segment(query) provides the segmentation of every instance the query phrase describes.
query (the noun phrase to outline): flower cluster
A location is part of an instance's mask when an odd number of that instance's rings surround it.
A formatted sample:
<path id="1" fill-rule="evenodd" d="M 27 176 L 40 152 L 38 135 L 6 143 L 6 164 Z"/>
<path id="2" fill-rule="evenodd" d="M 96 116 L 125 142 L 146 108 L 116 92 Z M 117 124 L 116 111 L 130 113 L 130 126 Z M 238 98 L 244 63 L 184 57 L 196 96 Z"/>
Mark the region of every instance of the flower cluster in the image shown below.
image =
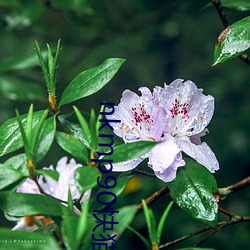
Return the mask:
<path id="1" fill-rule="evenodd" d="M 154 172 L 157 177 L 165 182 L 169 182 L 175 179 L 178 168 L 185 165 L 182 154 L 182 151 L 204 166 L 213 173 L 220 168 L 214 153 L 206 143 L 201 141 L 201 137 L 205 135 L 207 126 L 211 120 L 214 110 L 214 98 L 209 95 L 204 95 L 202 89 L 198 89 L 192 81 L 185 81 L 181 79 L 177 79 L 170 84 L 163 87 L 156 86 L 152 93 L 148 88 L 144 87 L 140 88 L 141 96 L 129 90 L 125 90 L 122 95 L 121 101 L 118 106 L 115 106 L 115 113 L 108 118 L 121 120 L 121 123 L 113 125 L 115 134 L 123 138 L 125 143 L 141 140 L 149 140 L 161 142 L 148 153 L 143 156 L 129 161 L 113 164 L 113 171 L 127 171 L 133 169 L 146 158 L 149 158 L 148 165 Z"/>
<path id="2" fill-rule="evenodd" d="M 59 160 L 55 169 L 52 165 L 48 168 L 43 168 L 46 169 L 55 170 L 59 173 L 59 177 L 57 181 L 49 177 L 45 176 L 40 176 L 38 179 L 38 185 L 42 188 L 43 192 L 56 198 L 62 201 L 67 202 L 68 198 L 68 190 L 70 190 L 73 199 L 77 199 L 81 196 L 77 188 L 76 183 L 74 179 L 75 172 L 78 167 L 81 167 L 81 165 L 76 163 L 74 159 L 70 159 L 69 163 L 67 157 L 64 157 Z M 11 230 L 22 230 L 33 231 L 38 229 L 38 225 L 42 226 L 48 224 L 52 222 L 50 218 L 43 216 L 25 216 L 19 220 L 16 226 Z M 41 194 L 37 185 L 33 180 L 28 178 L 15 190 L 22 193 Z M 84 194 L 80 202 L 82 203 L 85 200 L 90 196 L 90 191 L 84 192 Z"/>

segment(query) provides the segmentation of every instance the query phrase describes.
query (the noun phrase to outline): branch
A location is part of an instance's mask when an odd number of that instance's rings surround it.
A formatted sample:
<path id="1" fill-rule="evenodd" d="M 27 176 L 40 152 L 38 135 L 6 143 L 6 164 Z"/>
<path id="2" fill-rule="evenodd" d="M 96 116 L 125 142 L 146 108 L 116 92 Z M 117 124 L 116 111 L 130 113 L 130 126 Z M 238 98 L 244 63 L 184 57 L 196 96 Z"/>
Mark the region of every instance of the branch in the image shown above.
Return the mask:
<path id="1" fill-rule="evenodd" d="M 226 28 L 231 25 L 230 24 L 230 23 L 226 15 L 225 14 L 225 13 L 221 4 L 221 1 L 219 0 L 211 0 L 211 2 L 215 7 L 221 20 L 225 29 Z M 249 65 L 250 65 L 250 60 L 247 54 L 241 54 L 239 57 L 245 62 Z"/>
<path id="2" fill-rule="evenodd" d="M 230 225 L 236 224 L 244 222 L 246 222 L 250 221 L 250 217 L 248 216 L 239 216 L 235 215 L 231 220 L 227 221 L 226 221 L 219 223 L 218 227 L 210 232 L 206 235 L 193 246 L 196 247 L 200 245 L 209 238 L 216 233 L 226 227 Z"/>
<path id="3" fill-rule="evenodd" d="M 210 232 L 205 236 L 198 242 L 194 245 L 194 247 L 198 246 L 214 234 L 224 228 L 230 225 L 237 224 L 243 222 L 245 222 L 250 221 L 250 217 L 245 216 L 245 217 L 234 215 L 231 220 L 218 223 L 218 227 Z M 159 249 L 168 247 L 172 245 L 176 244 L 194 236 L 202 233 L 212 229 L 212 227 L 208 226 L 207 226 L 189 234 L 179 238 L 167 243 L 163 244 L 159 246 Z"/>
<path id="4" fill-rule="evenodd" d="M 153 203 L 160 198 L 166 194 L 169 193 L 169 188 L 166 186 L 157 191 L 147 198 L 145 200 L 146 204 L 149 205 Z M 143 204 L 141 203 L 139 204 L 138 204 L 137 208 L 136 215 L 142 211 L 143 209 Z"/>
<path id="5" fill-rule="evenodd" d="M 134 171 L 142 175 L 148 176 L 151 177 L 156 177 L 155 174 L 146 172 L 138 169 L 134 169 Z"/>
<path id="6" fill-rule="evenodd" d="M 250 176 L 247 177 L 236 183 L 224 188 L 219 188 L 218 191 L 219 195 L 223 198 L 225 198 L 230 194 L 234 192 L 238 191 L 250 185 Z"/>

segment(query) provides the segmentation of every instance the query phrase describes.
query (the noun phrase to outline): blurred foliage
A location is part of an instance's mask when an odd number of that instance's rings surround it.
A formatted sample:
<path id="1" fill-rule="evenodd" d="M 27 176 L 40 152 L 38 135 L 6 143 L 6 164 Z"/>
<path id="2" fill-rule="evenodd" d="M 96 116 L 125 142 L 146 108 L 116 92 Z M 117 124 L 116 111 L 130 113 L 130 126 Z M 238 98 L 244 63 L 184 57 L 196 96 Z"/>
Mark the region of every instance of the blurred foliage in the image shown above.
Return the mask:
<path id="1" fill-rule="evenodd" d="M 45 97 L 45 85 L 42 73 L 38 66 L 34 48 L 34 40 L 38 40 L 40 44 L 50 43 L 52 48 L 56 47 L 57 40 L 61 39 L 63 49 L 60 53 L 57 83 L 57 95 L 61 96 L 63 90 L 74 77 L 82 71 L 95 66 L 111 57 L 125 58 L 126 62 L 110 84 L 97 94 L 77 102 L 77 106 L 86 111 L 93 107 L 99 111 L 99 101 L 118 102 L 124 89 L 128 88 L 135 91 L 143 85 L 152 89 L 155 85 L 161 85 L 165 82 L 169 83 L 178 77 L 191 80 L 204 89 L 205 94 L 214 95 L 216 102 L 215 114 L 209 128 L 210 133 L 205 138 L 220 162 L 220 171 L 215 175 L 219 187 L 223 187 L 239 180 L 250 174 L 249 145 L 250 134 L 249 130 L 250 118 L 249 107 L 250 103 L 249 66 L 237 59 L 215 67 L 211 67 L 215 42 L 220 32 L 224 29 L 214 8 L 205 7 L 209 1 L 153 0 L 108 0 L 104 1 L 92 0 L 0 0 L 0 27 L 1 31 L 0 44 L 0 123 L 13 116 L 16 107 L 24 114 L 33 100 L 36 110 L 47 108 L 41 102 Z M 213 237 L 202 246 L 228 250 L 245 249 L 249 246 L 249 223 L 228 228 Z M 199 228 L 202 224 L 193 220 L 174 205 L 165 227 L 162 237 L 162 242 L 169 241 Z M 145 185 L 149 177 L 138 177 L 136 190 L 124 193 L 123 198 L 118 200 L 119 206 L 137 203 L 165 184 L 152 178 L 149 185 Z M 246 215 L 249 211 L 249 193 L 240 191 L 221 203 L 223 207 L 236 214 Z M 141 240 L 127 230 L 118 242 L 118 249 L 144 249 Z M 42 163 L 41 167 L 55 162 L 65 153 L 55 144 L 52 151 Z M 145 235 L 147 231 L 143 215 L 139 214 L 131 225 Z M 241 13 L 226 8 L 231 24 L 250 14 L 249 10 Z M 162 214 L 169 201 L 166 197 L 156 202 L 152 207 L 158 217 Z M 24 92 L 27 98 L 17 94 L 20 87 L 24 89 L 31 88 L 40 92 L 35 96 Z M 68 112 L 74 110 L 66 107 Z M 179 243 L 178 247 L 185 246 Z"/>

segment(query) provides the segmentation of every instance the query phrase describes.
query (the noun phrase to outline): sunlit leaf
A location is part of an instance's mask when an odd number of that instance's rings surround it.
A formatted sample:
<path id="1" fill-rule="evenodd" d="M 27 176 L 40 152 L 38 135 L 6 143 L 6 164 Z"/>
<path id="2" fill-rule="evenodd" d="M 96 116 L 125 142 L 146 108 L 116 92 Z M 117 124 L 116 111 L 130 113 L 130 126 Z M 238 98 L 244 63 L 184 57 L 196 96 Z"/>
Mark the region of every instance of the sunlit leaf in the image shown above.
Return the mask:
<path id="1" fill-rule="evenodd" d="M 8 120 L 0 126 L 0 156 L 2 156 L 6 154 L 14 151 L 22 147 L 23 143 L 21 135 L 19 128 L 19 125 L 16 117 Z M 37 124 L 42 115 L 44 111 L 37 111 L 39 112 L 34 112 L 33 123 L 33 127 Z M 21 120 L 22 120 L 22 124 L 25 124 L 27 118 L 27 114 L 20 116 Z"/>
<path id="2" fill-rule="evenodd" d="M 81 194 L 88 190 L 89 189 L 94 187 L 97 186 L 97 178 L 102 176 L 101 175 L 101 174 L 97 168 L 91 167 L 79 167 L 81 168 L 77 168 L 75 176 L 76 183 L 79 191 Z"/>
<path id="3" fill-rule="evenodd" d="M 12 216 L 38 215 L 41 214 L 55 216 L 62 216 L 63 214 L 63 210 L 66 208 L 62 204 L 55 199 L 52 198 L 48 196 L 36 194 L 32 194 L 13 192 L 1 192 L 0 195 L 0 208 L 5 212 Z"/>
<path id="4" fill-rule="evenodd" d="M 26 177 L 26 175 L 25 175 L 19 171 L 16 170 L 8 166 L 0 164 L 0 190 L 1 190 L 10 185 L 20 180 L 20 181 Z"/>
<path id="5" fill-rule="evenodd" d="M 82 142 L 72 135 L 69 134 L 64 132 L 56 132 L 56 139 L 61 148 L 72 155 L 75 159 L 79 160 L 80 162 L 84 164 L 88 164 L 88 153 L 86 147 Z"/>
<path id="6" fill-rule="evenodd" d="M 219 36 L 215 46 L 214 57 L 214 63 L 213 65 L 224 62 L 236 57 L 241 54 L 245 51 L 250 47 L 250 16 L 247 17 L 227 27 Z"/>
<path id="7" fill-rule="evenodd" d="M 42 160 L 46 155 L 50 148 L 54 139 L 56 127 L 56 123 L 55 116 L 51 117 L 44 122 L 39 141 L 37 152 L 37 160 L 38 162 Z"/>
<path id="8" fill-rule="evenodd" d="M 115 148 L 114 147 L 113 154 L 108 156 L 105 156 L 102 158 L 107 160 L 109 159 L 113 160 L 113 163 L 122 162 L 134 159 L 138 157 L 142 156 L 147 153 L 155 146 L 159 143 L 158 142 L 150 141 L 138 141 L 130 143 L 120 145 Z"/>
<path id="9" fill-rule="evenodd" d="M 198 163 L 190 159 L 186 159 L 186 167 L 179 168 L 176 179 L 168 184 L 169 186 L 171 196 L 178 205 L 181 208 L 195 218 L 213 227 L 216 227 L 217 223 L 218 205 L 215 198 L 214 198 L 213 194 L 217 193 L 218 190 L 216 181 L 213 175 L 204 167 Z"/>
<path id="10" fill-rule="evenodd" d="M 75 77 L 69 84 L 64 91 L 61 98 L 59 106 L 61 106 L 75 101 L 93 94 L 97 92 L 107 84 L 114 76 L 125 60 L 118 58 L 112 58 L 108 59 L 98 66 L 82 72 Z"/>

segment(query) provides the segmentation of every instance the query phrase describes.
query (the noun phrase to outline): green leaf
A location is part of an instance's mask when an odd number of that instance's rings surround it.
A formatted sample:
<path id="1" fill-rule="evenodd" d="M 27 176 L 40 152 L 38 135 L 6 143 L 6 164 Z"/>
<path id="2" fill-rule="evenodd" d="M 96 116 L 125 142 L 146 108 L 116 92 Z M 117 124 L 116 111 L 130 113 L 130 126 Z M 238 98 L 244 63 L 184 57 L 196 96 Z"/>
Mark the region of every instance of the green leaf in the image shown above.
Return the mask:
<path id="1" fill-rule="evenodd" d="M 214 53 L 214 62 L 213 66 L 219 63 L 225 62 L 240 55 L 250 47 L 250 16 L 249 16 L 245 18 L 244 18 L 228 27 L 220 34 L 216 43 Z"/>
<path id="2" fill-rule="evenodd" d="M 205 167 L 194 161 L 189 159 L 185 159 L 186 163 L 186 167 L 179 168 L 176 179 L 168 184 L 169 186 L 171 196 L 178 205 L 181 208 L 188 213 L 193 217 L 199 220 L 212 227 L 216 227 L 217 223 L 218 205 L 213 195 L 215 192 L 216 194 L 218 190 L 216 181 L 214 177 Z"/>
<path id="3" fill-rule="evenodd" d="M 103 159 L 108 160 L 106 159 L 113 160 L 113 163 L 122 162 L 134 159 L 139 157 L 142 156 L 148 152 L 155 146 L 159 143 L 158 142 L 150 141 L 135 141 L 137 142 L 133 142 L 125 144 L 120 145 L 115 148 L 114 147 L 113 154 L 108 156 L 104 156 Z"/>
<path id="4" fill-rule="evenodd" d="M 62 106 L 93 94 L 97 92 L 107 84 L 114 76 L 125 60 L 118 58 L 112 58 L 108 59 L 98 66 L 82 72 L 75 77 L 69 84 L 64 91 L 61 98 L 59 106 Z"/>
<path id="5" fill-rule="evenodd" d="M 92 151 L 96 151 L 97 146 L 98 136 L 96 132 L 96 116 L 94 110 L 95 109 L 91 109 L 90 118 L 90 127 L 91 143 L 91 149 Z"/>
<path id="6" fill-rule="evenodd" d="M 250 10 L 250 1 L 248 0 L 236 0 L 238 1 L 232 0 L 221 0 L 221 3 L 223 7 L 225 7 L 233 9 L 240 11 L 246 11 Z"/>
<path id="7" fill-rule="evenodd" d="M 54 180 L 57 181 L 58 181 L 59 177 L 59 173 L 55 170 L 49 169 L 40 169 L 36 170 L 36 172 L 37 174 L 49 177 Z"/>
<path id="8" fill-rule="evenodd" d="M 6 154 L 14 151 L 22 147 L 23 143 L 20 131 L 18 122 L 16 117 L 8 120 L 0 126 L 0 156 L 2 156 Z M 39 112 L 34 112 L 33 121 L 33 127 L 37 124 L 44 111 L 37 111 Z M 27 118 L 27 114 L 25 114 L 20 116 L 23 125 L 24 124 L 25 124 Z"/>
<path id="9" fill-rule="evenodd" d="M 63 149 L 70 154 L 76 159 L 80 161 L 83 164 L 88 164 L 89 160 L 88 157 L 88 153 L 85 145 L 81 142 L 75 137 L 74 136 L 67 133 L 61 132 L 56 132 L 56 139 L 61 148 Z"/>
<path id="10" fill-rule="evenodd" d="M 21 153 L 23 154 L 16 155 L 10 158 L 4 162 L 4 165 L 9 167 L 10 168 L 17 170 L 27 176 L 29 175 L 29 172 L 27 168 L 26 161 L 27 159 L 25 153 Z"/>
<path id="11" fill-rule="evenodd" d="M 76 183 L 79 191 L 82 194 L 89 189 L 94 187 L 97 186 L 97 178 L 102 176 L 101 175 L 101 174 L 97 168 L 91 167 L 79 167 L 81 168 L 77 168 L 75 176 Z"/>
<path id="12" fill-rule="evenodd" d="M 113 218 L 114 218 L 114 222 L 118 222 L 118 224 L 114 224 L 113 227 L 113 231 L 108 235 L 112 236 L 116 234 L 117 235 L 115 238 L 117 241 L 117 238 L 121 236 L 125 229 L 127 228 L 134 218 L 137 208 L 137 206 L 135 205 L 128 205 L 130 206 L 121 207 L 123 208 L 114 209 L 115 211 L 119 211 L 119 213 L 114 213 Z M 99 234 L 103 233 L 103 227 L 101 226 L 99 226 L 94 232 L 96 238 L 100 238 Z M 98 218 L 102 219 L 103 217 L 103 213 L 98 213 L 97 216 Z M 110 221 L 111 217 L 107 220 Z M 111 212 L 112 211 L 108 212 L 111 213 Z M 93 239 L 92 242 L 94 242 Z"/>
<path id="13" fill-rule="evenodd" d="M 18 181 L 20 181 L 26 177 L 26 175 L 25 175 L 19 171 L 16 170 L 8 166 L 0 164 L 0 190 L 1 190 Z"/>
<path id="14" fill-rule="evenodd" d="M 166 208 L 162 216 L 158 225 L 157 232 L 157 244 L 160 244 L 160 241 L 162 232 L 166 219 L 167 218 L 171 208 L 173 204 L 173 201 L 171 201 Z"/>
<path id="15" fill-rule="evenodd" d="M 67 248 L 68 249 L 76 250 L 80 249 L 83 237 L 85 234 L 86 230 L 89 225 L 88 216 L 88 202 L 85 201 L 83 204 L 82 212 L 80 216 L 73 216 L 65 217 L 62 223 L 62 232 L 64 241 Z"/>
<path id="16" fill-rule="evenodd" d="M 64 242 L 67 248 L 67 249 L 72 250 L 77 250 L 77 244 L 76 239 L 77 227 L 79 220 L 78 216 L 71 216 L 69 217 L 65 217 L 62 223 L 62 231 Z"/>
<path id="17" fill-rule="evenodd" d="M 46 120 L 45 121 L 43 125 L 39 140 L 38 144 L 37 153 L 37 161 L 39 162 L 45 157 L 51 146 L 53 142 L 55 134 L 56 128 L 56 117 L 54 116 Z"/>
<path id="18" fill-rule="evenodd" d="M 157 240 L 156 223 L 155 218 L 153 213 L 151 209 L 149 209 L 145 201 L 143 200 L 142 199 L 143 209 L 144 213 L 148 229 L 148 231 L 150 239 L 152 245 L 157 244 Z"/>
<path id="19" fill-rule="evenodd" d="M 32 249 L 41 250 L 59 250 L 61 249 L 58 245 L 54 239 L 54 238 L 49 235 L 35 232 L 19 231 L 11 231 L 6 229 L 0 228 L 1 241 L 0 245 L 0 249 L 4 250 L 5 249 L 18 250 L 22 249 L 23 250 L 28 250 Z"/>
<path id="20" fill-rule="evenodd" d="M 127 229 L 128 229 L 138 236 L 143 242 L 148 249 L 152 248 L 151 247 L 151 244 L 149 242 L 144 236 L 134 229 L 132 227 L 128 226 Z"/>
<path id="21" fill-rule="evenodd" d="M 129 225 L 132 221 L 133 220 L 137 210 L 137 206 L 135 205 L 129 205 L 116 209 L 120 212 L 117 214 L 115 214 L 115 218 L 119 223 L 114 225 L 114 233 L 118 234 L 120 236 Z"/>
<path id="22" fill-rule="evenodd" d="M 111 189 L 112 193 L 116 195 L 117 198 L 122 193 L 126 186 L 129 180 L 129 179 L 133 177 L 132 175 L 128 176 L 128 173 L 123 173 L 125 174 L 121 174 L 117 179 L 117 182 L 115 187 Z M 96 200 L 98 199 L 94 199 L 94 202 L 93 207 L 96 209 L 101 209 L 105 207 L 105 205 L 101 204 Z M 109 196 L 105 197 L 105 202 L 111 202 L 113 200 L 113 196 L 107 195 Z M 96 195 L 100 194 L 99 193 L 107 191 L 107 189 L 101 188 L 100 188 Z"/>
<path id="23" fill-rule="evenodd" d="M 21 101 L 26 101 L 24 102 L 33 101 L 38 101 L 42 102 L 46 100 L 43 88 L 40 85 L 33 83 L 14 78 L 14 77 L 1 76 L 0 79 L 0 93 L 10 100 Z"/>
<path id="24" fill-rule="evenodd" d="M 13 70 L 21 70 L 33 67 L 38 65 L 37 62 L 37 57 L 36 55 L 32 53 L 31 55 L 27 55 L 18 57 L 8 58 L 7 60 L 0 62 L 0 73 L 2 73 Z M 41 53 L 45 58 L 46 54 L 45 51 L 41 52 Z"/>
<path id="25" fill-rule="evenodd" d="M 86 120 L 79 110 L 78 109 L 77 107 L 73 106 L 76 116 L 81 126 L 82 131 L 85 138 L 90 148 L 91 142 L 91 138 L 92 140 L 90 130 L 88 124 Z"/>
<path id="26" fill-rule="evenodd" d="M 0 195 L 0 208 L 11 216 L 37 215 L 41 214 L 53 216 L 62 216 L 63 214 L 63 210 L 67 208 L 64 206 L 59 202 L 51 197 L 43 195 L 12 192 L 1 192 Z"/>

